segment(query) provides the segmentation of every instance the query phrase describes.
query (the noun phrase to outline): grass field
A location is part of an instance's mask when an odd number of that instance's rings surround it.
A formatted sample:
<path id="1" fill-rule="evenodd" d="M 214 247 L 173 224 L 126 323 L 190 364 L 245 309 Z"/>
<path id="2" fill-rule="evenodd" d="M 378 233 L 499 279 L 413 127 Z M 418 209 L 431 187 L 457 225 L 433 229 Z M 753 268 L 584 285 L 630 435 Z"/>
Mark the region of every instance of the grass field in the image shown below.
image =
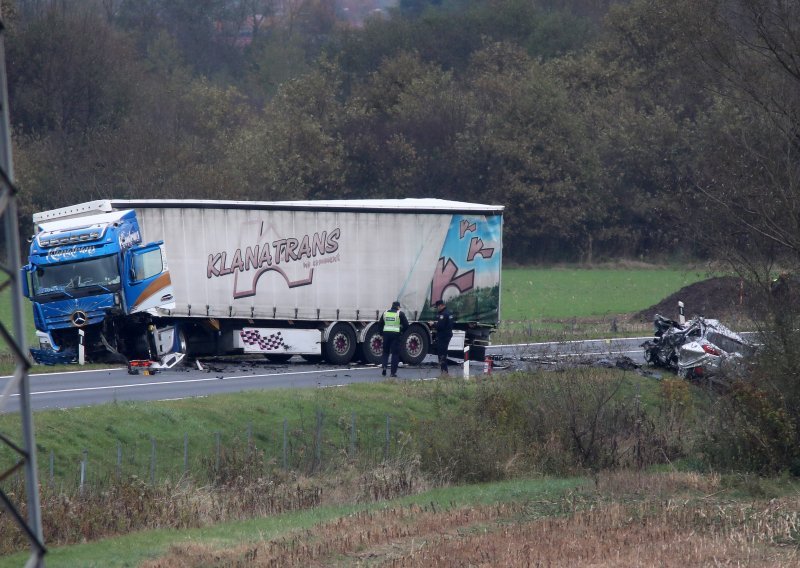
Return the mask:
<path id="1" fill-rule="evenodd" d="M 407 497 L 371 504 L 335 505 L 188 530 L 150 530 L 73 546 L 51 548 L 46 558 L 48 566 L 176 568 L 190 566 L 464 566 L 468 565 L 517 566 L 529 565 L 570 566 L 724 566 L 797 566 L 797 528 L 800 505 L 796 485 L 732 482 L 712 474 L 622 472 L 602 473 L 595 478 L 530 479 L 435 489 Z M 21 566 L 27 556 L 20 553 L 0 558 L 0 568 Z"/>
<path id="2" fill-rule="evenodd" d="M 710 277 L 704 270 L 659 267 L 637 268 L 592 268 L 557 267 L 553 268 L 510 268 L 503 271 L 501 302 L 502 321 L 492 339 L 493 343 L 498 344 L 640 336 L 652 333 L 652 323 L 628 319 L 626 315 L 649 308 L 683 287 Z"/>
<path id="3" fill-rule="evenodd" d="M 520 321 L 527 322 L 553 319 L 557 320 L 626 314 L 646 309 L 685 286 L 710 277 L 704 270 L 689 270 L 673 268 L 512 268 L 503 270 L 502 277 L 501 309 L 503 322 Z"/>
<path id="4" fill-rule="evenodd" d="M 181 531 L 167 530 L 145 531 L 110 539 L 73 546 L 52 548 L 46 558 L 48 567 L 131 567 L 168 552 L 176 542 L 208 543 L 223 550 L 262 540 L 291 534 L 296 531 L 307 531 L 320 524 L 350 517 L 359 512 L 382 511 L 387 509 L 387 502 L 368 505 L 336 505 L 257 519 L 219 524 L 211 527 Z M 521 499 L 545 503 L 560 499 L 565 494 L 587 483 L 586 478 L 523 480 L 492 484 L 442 488 L 392 501 L 391 506 L 406 507 L 414 504 L 444 510 L 459 507 L 472 507 L 517 501 Z M 0 558 L 0 568 L 21 566 L 26 558 L 25 554 L 14 554 Z M 234 563 L 215 563 L 210 560 L 208 564 L 201 562 L 186 565 L 238 565 Z M 273 565 L 310 565 L 306 562 L 293 563 L 282 562 Z"/>
<path id="5" fill-rule="evenodd" d="M 14 334 L 11 300 L 11 295 L 9 289 L 4 289 L 0 294 L 0 322 L 10 334 Z M 33 323 L 31 304 L 28 300 L 23 298 L 23 315 L 25 327 L 27 331 L 26 338 L 29 346 L 33 345 L 36 340 L 35 329 Z M 0 362 L 7 362 L 9 350 L 8 346 L 0 339 Z"/>

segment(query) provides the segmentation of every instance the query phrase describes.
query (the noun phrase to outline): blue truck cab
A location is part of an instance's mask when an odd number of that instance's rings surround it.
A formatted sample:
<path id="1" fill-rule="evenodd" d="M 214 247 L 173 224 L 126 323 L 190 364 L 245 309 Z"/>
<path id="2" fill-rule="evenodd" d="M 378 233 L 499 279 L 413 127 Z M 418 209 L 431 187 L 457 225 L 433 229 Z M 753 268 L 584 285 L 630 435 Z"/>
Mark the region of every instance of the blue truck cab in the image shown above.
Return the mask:
<path id="1" fill-rule="evenodd" d="M 124 361 L 137 358 L 157 360 L 159 356 L 176 350 L 174 344 L 165 349 L 154 344 L 154 321 L 175 306 L 174 294 L 162 241 L 143 245 L 135 210 L 124 210 L 107 213 L 83 215 L 38 222 L 38 232 L 32 237 L 28 264 L 23 269 L 23 292 L 33 303 L 34 320 L 41 347 L 30 351 L 38 362 L 70 362 L 85 354 L 92 360 Z"/>

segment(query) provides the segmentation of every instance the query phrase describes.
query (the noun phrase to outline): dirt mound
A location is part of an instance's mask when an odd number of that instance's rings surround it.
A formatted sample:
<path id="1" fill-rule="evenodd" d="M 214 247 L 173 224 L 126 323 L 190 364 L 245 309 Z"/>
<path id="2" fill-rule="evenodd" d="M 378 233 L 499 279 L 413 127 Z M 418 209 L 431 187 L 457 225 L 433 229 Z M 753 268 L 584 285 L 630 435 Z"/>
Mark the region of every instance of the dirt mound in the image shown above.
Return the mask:
<path id="1" fill-rule="evenodd" d="M 747 303 L 747 291 L 742 279 L 736 277 L 728 276 L 712 278 L 686 286 L 658 303 L 633 315 L 633 320 L 652 321 L 656 313 L 674 319 L 678 317 L 678 302 L 683 301 L 685 306 L 684 311 L 687 318 L 697 315 L 723 320 L 730 319 L 738 319 L 746 315 L 745 310 Z"/>

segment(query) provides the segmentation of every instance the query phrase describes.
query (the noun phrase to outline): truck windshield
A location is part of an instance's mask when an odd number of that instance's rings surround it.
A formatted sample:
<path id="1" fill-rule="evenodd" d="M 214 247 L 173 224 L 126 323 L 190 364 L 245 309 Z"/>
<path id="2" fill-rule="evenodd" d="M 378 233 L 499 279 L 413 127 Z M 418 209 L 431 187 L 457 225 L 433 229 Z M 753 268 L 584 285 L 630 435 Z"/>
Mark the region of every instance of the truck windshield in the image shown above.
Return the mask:
<path id="1" fill-rule="evenodd" d="M 57 293 L 73 296 L 77 293 L 81 295 L 99 290 L 112 291 L 119 289 L 120 276 L 115 255 L 103 257 L 68 263 L 36 267 L 32 274 L 32 286 L 34 295 L 39 296 Z"/>

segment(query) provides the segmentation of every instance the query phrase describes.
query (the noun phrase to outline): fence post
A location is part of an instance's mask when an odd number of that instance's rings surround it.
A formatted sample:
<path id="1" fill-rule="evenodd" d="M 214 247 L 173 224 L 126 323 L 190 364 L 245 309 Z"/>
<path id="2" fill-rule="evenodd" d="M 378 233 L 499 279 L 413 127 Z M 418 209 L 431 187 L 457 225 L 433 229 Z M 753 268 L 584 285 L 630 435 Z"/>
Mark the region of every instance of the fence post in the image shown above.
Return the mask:
<path id="1" fill-rule="evenodd" d="M 117 450 L 116 471 L 116 475 L 117 479 L 121 479 L 122 457 L 122 449 L 121 442 L 118 441 L 117 446 Z"/>
<path id="2" fill-rule="evenodd" d="M 215 474 L 219 475 L 220 466 L 221 450 L 221 435 L 220 431 L 215 433 L 216 439 L 216 457 Z"/>
<path id="3" fill-rule="evenodd" d="M 321 465 L 321 457 L 322 435 L 322 412 L 318 408 L 317 413 L 317 419 L 315 437 L 315 463 L 313 464 L 312 471 L 316 471 Z"/>
<path id="4" fill-rule="evenodd" d="M 88 456 L 88 450 L 84 448 L 83 453 L 83 458 L 81 462 L 80 473 L 80 483 L 79 490 L 82 495 L 84 490 L 84 485 L 86 477 L 86 473 Z"/>
<path id="5" fill-rule="evenodd" d="M 156 458 L 156 441 L 154 436 L 151 436 L 151 456 L 150 473 L 151 485 L 155 485 L 155 480 Z"/>
<path id="6" fill-rule="evenodd" d="M 350 454 L 351 458 L 355 457 L 356 435 L 356 416 L 354 412 L 351 415 L 350 441 Z"/>
<path id="7" fill-rule="evenodd" d="M 284 418 L 283 425 L 283 466 L 284 470 L 288 470 L 287 453 L 287 420 L 288 419 Z"/>
<path id="8" fill-rule="evenodd" d="M 634 398 L 635 400 L 635 435 L 636 439 L 635 446 L 635 455 L 638 469 L 641 470 L 643 466 L 642 453 L 641 425 L 642 421 L 640 406 L 641 395 L 640 394 L 640 385 L 637 384 L 636 394 Z"/>
<path id="9" fill-rule="evenodd" d="M 385 439 L 384 454 L 384 461 L 388 460 L 389 447 L 390 443 L 390 416 L 386 415 Z"/>
<path id="10" fill-rule="evenodd" d="M 184 453 L 183 458 L 184 474 L 188 474 L 188 433 L 184 432 Z"/>

